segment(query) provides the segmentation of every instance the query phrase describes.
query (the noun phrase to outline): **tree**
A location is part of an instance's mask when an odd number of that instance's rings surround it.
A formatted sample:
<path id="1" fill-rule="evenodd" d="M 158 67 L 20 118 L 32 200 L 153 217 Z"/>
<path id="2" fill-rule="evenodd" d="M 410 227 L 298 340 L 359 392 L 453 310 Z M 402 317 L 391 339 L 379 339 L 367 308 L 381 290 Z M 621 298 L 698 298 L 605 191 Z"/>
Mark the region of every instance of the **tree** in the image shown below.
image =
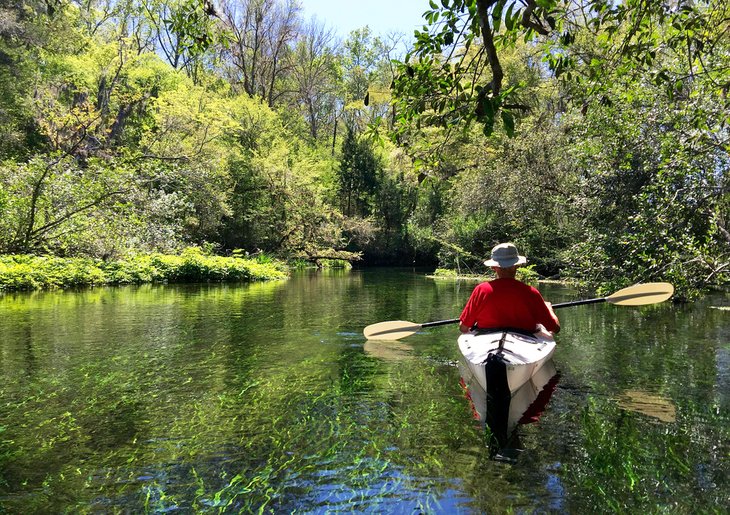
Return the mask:
<path id="1" fill-rule="evenodd" d="M 152 26 L 156 49 L 174 69 L 184 69 L 193 80 L 197 81 L 201 62 L 205 55 L 214 45 L 218 41 L 218 36 L 213 19 L 218 14 L 212 4 L 207 0 L 141 0 L 148 23 Z"/>
<path id="2" fill-rule="evenodd" d="M 486 135 L 491 133 L 500 118 L 506 132 L 513 134 L 516 115 L 530 108 L 520 95 L 521 84 L 504 87 L 501 53 L 521 39 L 541 46 L 541 57 L 548 63 L 550 71 L 592 97 L 600 93 L 606 73 L 623 73 L 646 72 L 671 91 L 683 78 L 652 66 L 657 56 L 666 51 L 683 55 L 694 67 L 693 76 L 699 73 L 720 74 L 715 78 L 720 88 L 728 82 L 728 70 L 714 66 L 719 55 L 714 50 L 726 33 L 714 29 L 728 21 L 728 3 L 716 1 L 696 2 L 648 2 L 633 0 L 613 3 L 602 0 L 580 0 L 561 2 L 557 0 L 455 0 L 438 6 L 434 1 L 425 16 L 432 30 L 417 33 L 415 47 L 400 65 L 394 86 L 402 133 L 412 122 L 445 126 L 476 121 L 482 124 Z M 592 35 L 592 39 L 606 52 L 582 53 L 574 44 L 584 30 Z"/>
<path id="3" fill-rule="evenodd" d="M 497 227 L 506 228 L 513 238 L 532 233 L 527 246 L 546 244 L 552 270 L 571 263 L 568 273 L 594 284 L 611 283 L 614 287 L 636 281 L 670 279 L 681 288 L 680 295 L 690 296 L 707 281 L 723 281 L 728 267 L 727 211 L 728 123 L 730 71 L 726 22 L 730 17 L 728 4 L 721 2 L 546 2 L 490 1 L 450 2 L 441 8 L 434 3 L 426 17 L 433 30 L 418 34 L 415 49 L 400 66 L 394 89 L 400 124 L 395 136 L 415 157 L 429 148 L 424 143 L 436 133 L 452 139 L 455 131 L 470 136 L 475 121 L 494 142 L 494 128 L 516 140 L 499 161 L 514 162 L 526 137 L 548 136 L 534 141 L 530 168 L 541 161 L 541 153 L 557 164 L 562 160 L 567 182 L 558 184 L 574 200 L 563 209 L 584 223 L 554 234 L 561 221 L 557 211 L 536 212 L 524 197 L 500 188 L 516 167 L 475 170 L 469 190 L 474 195 L 474 184 L 481 184 L 484 198 L 509 200 L 525 214 L 523 225 L 505 211 L 465 209 L 469 216 L 452 218 L 441 233 L 451 226 L 455 233 L 447 239 L 481 240 L 498 235 Z M 512 48 L 518 47 L 522 39 L 533 53 L 525 62 L 539 63 L 532 77 L 504 71 Z M 420 162 L 425 175 L 442 175 L 453 156 L 441 151 Z M 534 94 L 535 77 L 540 87 L 557 78 L 559 95 L 549 98 Z M 469 165 L 456 167 L 454 184 L 459 184 L 471 174 Z M 457 203 L 467 198 L 467 192 L 451 191 Z M 561 245 L 569 249 L 562 255 L 554 250 Z M 452 216 L 462 210 L 453 206 L 448 211 Z"/>
<path id="4" fill-rule="evenodd" d="M 342 82 L 345 123 L 356 127 L 360 130 L 384 117 L 390 109 L 390 95 L 388 89 L 393 77 L 391 61 L 398 42 L 397 38 L 386 41 L 378 36 L 374 36 L 368 26 L 351 32 L 343 44 L 340 59 L 342 70 Z"/>
<path id="5" fill-rule="evenodd" d="M 79 238 L 79 233 L 88 233 L 93 226 L 108 218 L 111 209 L 116 206 L 118 199 L 126 190 L 124 174 L 107 168 L 101 163 L 95 163 L 90 169 L 80 170 L 70 158 L 48 160 L 37 158 L 25 164 L 7 163 L 0 168 L 0 188 L 7 198 L 2 206 L 0 252 L 52 252 L 76 254 L 79 250 L 88 251 L 91 238 Z"/>
<path id="6" fill-rule="evenodd" d="M 313 20 L 304 30 L 291 54 L 291 80 L 294 89 L 295 103 L 301 111 L 307 123 L 311 137 L 316 141 L 321 135 L 324 129 L 336 122 L 336 117 L 338 85 L 338 68 L 334 45 L 334 36 L 332 32 Z"/>
<path id="7" fill-rule="evenodd" d="M 358 138 L 353 128 L 348 128 L 343 144 L 338 176 L 339 180 L 339 195 L 341 200 L 343 212 L 346 216 L 357 216 L 366 217 L 372 213 L 373 196 L 378 186 L 378 176 L 381 166 L 378 159 L 373 150 L 370 142 L 362 137 Z"/>
<path id="8" fill-rule="evenodd" d="M 693 83 L 686 100 L 678 102 L 665 96 L 664 88 L 639 80 L 604 89 L 604 95 L 610 102 L 591 104 L 573 133 L 575 154 L 583 171 L 581 195 L 575 215 L 586 222 L 582 237 L 569 250 L 575 256 L 567 273 L 591 283 L 606 282 L 612 287 L 656 279 L 668 280 L 677 286 L 679 296 L 692 297 L 707 285 L 726 282 L 730 259 L 730 239 L 726 230 L 728 189 L 727 172 L 730 167 L 730 156 L 721 146 L 707 145 L 706 137 L 728 138 L 721 129 L 705 126 L 706 134 L 693 125 L 698 112 L 718 107 L 712 105 L 711 97 L 701 94 L 702 81 Z"/>
<path id="9" fill-rule="evenodd" d="M 295 0 L 246 0 L 242 2 L 225 1 L 222 6 L 225 27 L 230 33 L 230 43 L 223 53 L 227 63 L 226 71 L 231 82 L 235 87 L 246 92 L 250 96 L 257 96 L 264 99 L 270 107 L 274 107 L 283 92 L 277 83 L 289 72 L 288 52 L 299 31 L 299 16 L 300 8 Z"/>
<path id="10" fill-rule="evenodd" d="M 0 158 L 9 157 L 25 157 L 44 146 L 43 136 L 35 123 L 33 113 L 33 96 L 36 82 L 45 53 L 73 46 L 79 36 L 69 22 L 64 5 L 51 2 L 30 1 L 15 4 L 6 2 L 0 6 Z"/>

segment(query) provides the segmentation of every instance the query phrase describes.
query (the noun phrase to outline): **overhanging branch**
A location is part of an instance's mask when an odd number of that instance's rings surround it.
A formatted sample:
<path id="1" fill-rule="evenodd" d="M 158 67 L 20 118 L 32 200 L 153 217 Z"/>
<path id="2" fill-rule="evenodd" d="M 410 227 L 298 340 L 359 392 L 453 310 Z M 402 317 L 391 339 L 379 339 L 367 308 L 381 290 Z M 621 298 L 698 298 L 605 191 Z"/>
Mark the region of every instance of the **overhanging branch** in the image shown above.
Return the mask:
<path id="1" fill-rule="evenodd" d="M 502 83 L 504 75 L 494 41 L 494 36 L 489 19 L 489 10 L 496 2 L 496 0 L 477 0 L 477 14 L 485 50 L 492 73 L 491 89 L 494 96 L 497 96 L 501 90 Z"/>

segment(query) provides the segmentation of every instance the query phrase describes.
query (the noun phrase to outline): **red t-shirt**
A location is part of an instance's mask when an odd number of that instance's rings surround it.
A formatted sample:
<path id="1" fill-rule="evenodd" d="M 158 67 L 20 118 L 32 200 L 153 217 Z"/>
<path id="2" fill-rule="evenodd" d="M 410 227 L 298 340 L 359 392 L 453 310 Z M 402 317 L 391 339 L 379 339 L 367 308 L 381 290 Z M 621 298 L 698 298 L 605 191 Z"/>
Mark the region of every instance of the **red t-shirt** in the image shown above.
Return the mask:
<path id="1" fill-rule="evenodd" d="M 476 323 L 478 328 L 482 329 L 497 328 L 510 328 L 521 329 L 531 332 L 535 332 L 537 324 L 542 324 L 547 330 L 552 332 L 558 330 L 559 326 L 558 320 L 551 314 L 538 290 L 515 279 L 502 278 L 479 284 L 473 291 L 460 317 L 461 323 L 471 328 Z"/>

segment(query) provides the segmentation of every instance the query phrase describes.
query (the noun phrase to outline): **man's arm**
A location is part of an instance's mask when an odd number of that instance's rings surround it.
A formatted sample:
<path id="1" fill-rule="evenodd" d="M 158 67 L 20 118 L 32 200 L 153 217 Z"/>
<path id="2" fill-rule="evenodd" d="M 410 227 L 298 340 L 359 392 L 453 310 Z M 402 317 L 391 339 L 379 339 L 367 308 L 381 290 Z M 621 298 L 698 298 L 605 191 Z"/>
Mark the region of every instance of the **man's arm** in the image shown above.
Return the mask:
<path id="1" fill-rule="evenodd" d="M 545 300 L 545 305 L 548 309 L 549 313 L 553 320 L 555 325 L 553 329 L 552 330 L 553 333 L 558 333 L 560 330 L 560 323 L 558 318 L 554 311 L 551 303 L 546 301 Z"/>

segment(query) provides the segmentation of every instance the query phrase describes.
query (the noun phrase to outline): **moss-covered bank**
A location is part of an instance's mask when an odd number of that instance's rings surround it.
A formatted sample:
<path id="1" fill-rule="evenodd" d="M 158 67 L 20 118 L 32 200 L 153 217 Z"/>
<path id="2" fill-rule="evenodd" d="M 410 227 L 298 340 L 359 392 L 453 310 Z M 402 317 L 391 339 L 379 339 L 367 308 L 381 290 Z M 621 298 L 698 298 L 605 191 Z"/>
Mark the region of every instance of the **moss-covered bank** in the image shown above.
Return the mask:
<path id="1" fill-rule="evenodd" d="M 64 258 L 52 256 L 20 255 L 0 255 L 0 291 L 64 288 L 84 286 L 174 282 L 239 282 L 284 279 L 289 275 L 285 263 L 265 258 L 224 257 L 204 254 L 200 249 L 193 247 L 185 250 L 179 255 L 155 254 L 143 254 L 125 259 L 111 261 L 89 258 Z"/>

